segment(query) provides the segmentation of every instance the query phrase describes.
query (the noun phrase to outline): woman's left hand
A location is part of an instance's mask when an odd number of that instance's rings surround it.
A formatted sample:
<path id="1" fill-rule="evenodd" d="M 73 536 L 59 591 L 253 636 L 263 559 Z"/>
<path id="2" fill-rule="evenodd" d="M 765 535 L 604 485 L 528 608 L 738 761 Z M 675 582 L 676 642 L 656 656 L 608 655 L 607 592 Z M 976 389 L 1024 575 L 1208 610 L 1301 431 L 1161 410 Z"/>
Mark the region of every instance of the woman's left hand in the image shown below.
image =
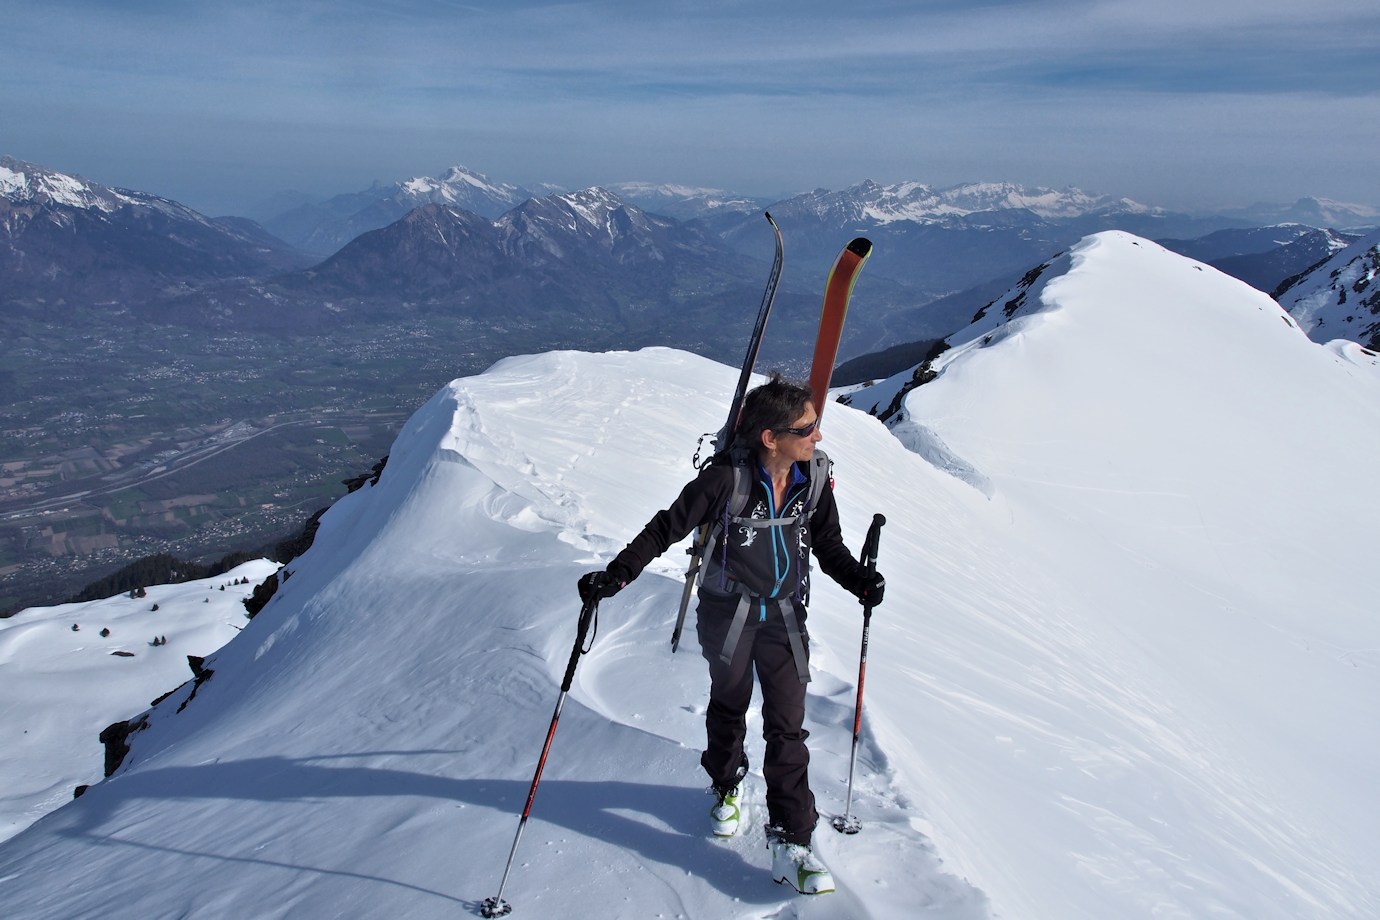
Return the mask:
<path id="1" fill-rule="evenodd" d="M 868 574 L 864 574 L 860 580 L 856 594 L 861 604 L 879 607 L 883 600 L 885 587 L 885 579 L 878 571 Z"/>

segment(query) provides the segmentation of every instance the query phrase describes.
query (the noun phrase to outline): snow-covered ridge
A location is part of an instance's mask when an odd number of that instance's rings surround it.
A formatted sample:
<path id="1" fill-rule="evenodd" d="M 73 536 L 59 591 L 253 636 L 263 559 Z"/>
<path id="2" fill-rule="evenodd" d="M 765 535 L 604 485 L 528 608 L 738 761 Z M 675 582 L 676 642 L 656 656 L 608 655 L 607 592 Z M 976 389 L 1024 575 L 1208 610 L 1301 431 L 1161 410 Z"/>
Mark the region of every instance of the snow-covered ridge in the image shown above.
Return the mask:
<path id="1" fill-rule="evenodd" d="M 941 189 L 919 182 L 905 182 L 884 186 L 867 180 L 859 185 L 835 192 L 822 190 L 793 200 L 808 209 L 830 209 L 850 205 L 857 209 L 858 218 L 882 224 L 904 221 L 926 222 L 986 212 L 1016 209 L 1027 210 L 1043 218 L 1072 218 L 1094 213 L 1156 213 L 1160 211 L 1128 199 L 1089 194 L 1073 187 L 1061 190 L 1028 187 L 1011 183 L 973 182 Z"/>
<path id="2" fill-rule="evenodd" d="M 671 216 L 683 219 L 726 213 L 745 213 L 757 211 L 767 205 L 767 200 L 733 193 L 722 189 L 690 186 L 671 183 L 661 184 L 642 182 L 620 182 L 607 186 L 621 197 L 654 212 L 663 211 Z"/>
<path id="3" fill-rule="evenodd" d="M 614 232 L 609 219 L 612 211 L 625 207 L 623 201 L 616 195 L 601 187 L 592 187 L 567 194 L 552 196 L 552 201 L 563 204 L 582 221 L 589 226 L 610 233 Z"/>
<path id="4" fill-rule="evenodd" d="M 496 200 L 516 203 L 524 197 L 522 191 L 515 185 L 495 182 L 482 174 L 460 166 L 452 166 L 438 177 L 415 177 L 399 183 L 397 187 L 403 195 L 420 203 L 456 204 L 463 206 L 472 200 L 476 192 Z"/>
<path id="5" fill-rule="evenodd" d="M 717 188 L 689 186 L 672 183 L 622 182 L 614 184 L 610 187 L 622 194 L 653 196 L 668 198 L 717 197 L 730 197 L 731 193 Z"/>
<path id="6" fill-rule="evenodd" d="M 50 202 L 71 207 L 110 211 L 125 203 L 134 201 L 130 197 L 88 182 L 80 178 L 48 170 L 7 157 L 0 160 L 0 195 L 16 203 L 39 202 Z"/>
<path id="7" fill-rule="evenodd" d="M 73 208 L 110 214 L 127 207 L 144 208 L 161 212 L 177 220 L 191 221 L 208 227 L 214 224 L 211 219 L 177 202 L 148 193 L 106 186 L 9 157 L 0 158 L 0 195 L 17 204 L 31 204 L 40 206 Z M 227 229 L 222 225 L 215 225 L 222 233 Z"/>
<path id="8" fill-rule="evenodd" d="M 586 241 L 592 241 L 605 248 L 632 242 L 635 250 L 652 258 L 660 258 L 655 231 L 669 232 L 675 225 L 670 221 L 650 214 L 627 202 L 610 190 L 596 186 L 575 191 L 529 200 L 493 222 L 505 240 L 505 246 L 519 246 L 530 257 L 536 257 L 537 249 L 557 258 L 563 258 L 570 243 L 568 233 Z"/>
<path id="9" fill-rule="evenodd" d="M 934 380 L 906 395 L 906 410 L 992 486 L 983 495 L 863 413 L 831 404 L 823 422 L 846 539 L 855 549 L 875 511 L 887 514 L 879 558 L 889 590 L 872 623 L 854 838 L 819 829 L 815 841 L 841 886 L 828 900 L 800 901 L 769 882 L 762 842 L 761 741 L 751 731 L 747 837 L 722 843 L 705 839 L 701 657 L 665 648 L 686 562 L 677 546 L 600 610 L 600 632 L 578 669 L 506 896 L 522 916 L 568 916 L 1053 918 L 1311 920 L 1380 916 L 1380 844 L 1374 836 L 1380 744 L 1364 727 L 1380 723 L 1380 635 L 1369 580 L 1380 499 L 1367 485 L 1380 444 L 1380 381 L 1341 351 L 1311 343 L 1269 299 L 1213 270 L 1128 234 L 1098 234 L 1048 264 L 984 333 L 955 341 Z M 495 893 L 574 637 L 576 577 L 605 563 L 694 473 L 689 458 L 697 435 L 718 425 L 737 371 L 681 352 L 652 348 L 638 353 L 524 355 L 445 387 L 403 427 L 380 480 L 337 502 L 272 603 L 209 663 L 217 672 L 180 714 L 186 691 L 159 705 L 119 773 L 0 848 L 0 895 L 15 914 L 39 920 L 98 914 L 118 882 L 128 915 L 448 916 Z M 847 779 L 860 625 L 857 601 L 821 577 L 809 610 L 811 781 L 826 816 L 840 810 Z"/>

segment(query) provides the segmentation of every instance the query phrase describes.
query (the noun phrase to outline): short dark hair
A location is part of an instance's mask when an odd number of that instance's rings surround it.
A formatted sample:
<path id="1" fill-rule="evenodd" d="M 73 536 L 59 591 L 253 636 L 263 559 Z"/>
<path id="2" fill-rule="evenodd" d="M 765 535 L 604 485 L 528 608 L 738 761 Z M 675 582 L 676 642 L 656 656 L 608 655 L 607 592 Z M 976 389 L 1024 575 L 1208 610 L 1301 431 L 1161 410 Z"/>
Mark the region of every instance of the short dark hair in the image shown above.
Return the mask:
<path id="1" fill-rule="evenodd" d="M 773 372 L 768 382 L 749 391 L 745 398 L 735 439 L 736 443 L 758 451 L 762 448 L 761 432 L 768 429 L 781 429 L 789 426 L 801 416 L 812 399 L 812 394 L 808 387 L 787 379 L 779 372 Z"/>

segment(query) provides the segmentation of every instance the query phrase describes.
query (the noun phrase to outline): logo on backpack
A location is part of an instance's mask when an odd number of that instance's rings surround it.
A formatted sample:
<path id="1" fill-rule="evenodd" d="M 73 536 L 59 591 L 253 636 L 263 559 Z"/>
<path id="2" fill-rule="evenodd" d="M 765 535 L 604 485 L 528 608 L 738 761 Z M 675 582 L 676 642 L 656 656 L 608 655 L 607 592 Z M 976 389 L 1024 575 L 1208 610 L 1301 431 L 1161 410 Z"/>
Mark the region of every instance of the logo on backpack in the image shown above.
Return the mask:
<path id="1" fill-rule="evenodd" d="M 738 545 L 742 548 L 751 547 L 756 539 L 759 528 L 743 525 L 739 525 L 738 530 L 744 540 Z M 749 516 L 755 520 L 765 520 L 769 516 L 764 504 L 760 500 Z"/>

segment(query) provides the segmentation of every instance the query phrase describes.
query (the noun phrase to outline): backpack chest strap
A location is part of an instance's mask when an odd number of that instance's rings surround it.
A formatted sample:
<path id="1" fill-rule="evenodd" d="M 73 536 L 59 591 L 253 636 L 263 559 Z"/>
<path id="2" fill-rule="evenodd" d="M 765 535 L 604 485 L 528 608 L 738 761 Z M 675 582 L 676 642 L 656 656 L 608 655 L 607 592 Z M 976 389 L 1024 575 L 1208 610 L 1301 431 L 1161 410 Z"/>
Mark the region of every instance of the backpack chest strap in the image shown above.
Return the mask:
<path id="1" fill-rule="evenodd" d="M 730 523 L 736 526 L 742 526 L 760 528 L 793 524 L 800 520 L 803 514 L 791 517 L 765 518 L 734 517 L 730 519 Z"/>

